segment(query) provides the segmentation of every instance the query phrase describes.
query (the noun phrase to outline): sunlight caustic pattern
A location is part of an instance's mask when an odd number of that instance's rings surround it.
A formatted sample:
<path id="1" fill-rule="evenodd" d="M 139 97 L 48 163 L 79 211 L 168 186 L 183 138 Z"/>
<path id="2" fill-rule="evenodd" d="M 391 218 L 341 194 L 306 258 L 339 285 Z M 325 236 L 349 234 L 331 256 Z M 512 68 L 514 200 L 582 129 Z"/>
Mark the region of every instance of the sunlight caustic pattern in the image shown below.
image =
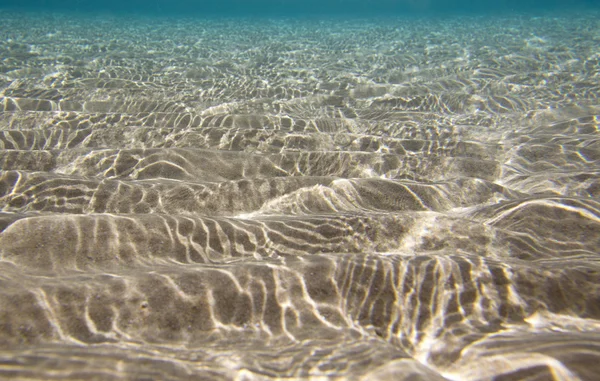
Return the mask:
<path id="1" fill-rule="evenodd" d="M 561 18 L 525 17 L 375 21 L 273 20 L 199 20 L 161 21 L 79 18 L 3 13 L 0 21 L 9 34 L 0 47 L 0 379 L 213 380 L 324 379 L 395 380 L 594 380 L 600 372 L 600 103 L 599 18 L 592 14 Z"/>

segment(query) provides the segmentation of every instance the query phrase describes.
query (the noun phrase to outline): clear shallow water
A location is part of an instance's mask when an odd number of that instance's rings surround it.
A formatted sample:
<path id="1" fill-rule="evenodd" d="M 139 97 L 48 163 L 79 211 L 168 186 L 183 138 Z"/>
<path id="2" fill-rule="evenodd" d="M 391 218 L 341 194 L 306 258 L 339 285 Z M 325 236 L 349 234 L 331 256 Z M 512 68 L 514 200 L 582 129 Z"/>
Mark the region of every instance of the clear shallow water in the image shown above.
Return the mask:
<path id="1" fill-rule="evenodd" d="M 599 361 L 599 169 L 598 107 L 600 26 L 597 13 L 487 15 L 446 17 L 326 18 L 162 18 L 116 14 L 9 13 L 2 12 L 0 150 L 0 378 L 43 379 L 349 379 L 498 380 L 595 379 Z"/>

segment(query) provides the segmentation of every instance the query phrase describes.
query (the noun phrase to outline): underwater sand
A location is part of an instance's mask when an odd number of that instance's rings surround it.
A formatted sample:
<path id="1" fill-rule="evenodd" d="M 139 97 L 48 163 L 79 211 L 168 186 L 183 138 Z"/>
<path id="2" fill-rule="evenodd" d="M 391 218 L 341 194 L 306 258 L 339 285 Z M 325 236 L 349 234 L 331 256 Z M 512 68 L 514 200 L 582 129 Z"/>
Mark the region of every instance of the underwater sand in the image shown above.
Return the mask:
<path id="1" fill-rule="evenodd" d="M 0 13 L 0 379 L 57 380 L 267 380 L 280 379 L 419 380 L 596 380 L 600 369 L 600 16 L 593 13 L 552 16 L 459 17 L 442 19 L 164 19 Z"/>

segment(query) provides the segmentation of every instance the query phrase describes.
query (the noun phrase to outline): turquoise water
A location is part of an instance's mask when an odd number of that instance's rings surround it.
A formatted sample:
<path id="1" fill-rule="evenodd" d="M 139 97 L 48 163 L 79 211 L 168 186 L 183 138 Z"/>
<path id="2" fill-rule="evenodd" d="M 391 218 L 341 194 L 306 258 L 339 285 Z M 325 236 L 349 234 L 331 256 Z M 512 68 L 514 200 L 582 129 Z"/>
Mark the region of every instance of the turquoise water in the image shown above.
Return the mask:
<path id="1" fill-rule="evenodd" d="M 209 14 L 253 16 L 275 15 L 293 17 L 300 15 L 358 16 L 371 15 L 435 15 L 484 13 L 561 10 L 571 11 L 577 9 L 599 6 L 596 0 L 506 0 L 502 1 L 446 0 L 427 0 L 423 1 L 407 0 L 378 0 L 374 1 L 354 0 L 327 0 L 323 1 L 311 0 L 279 0 L 257 1 L 230 0 L 220 1 L 182 0 L 156 0 L 104 1 L 78 0 L 4 0 L 1 5 L 4 8 L 23 8 L 35 11 L 62 11 L 95 12 L 130 13 L 152 15 L 205 15 Z"/>
<path id="2" fill-rule="evenodd" d="M 592 2 L 314 1 L 233 2 L 135 1 L 39 1 L 0 2 L 0 379 L 55 380 L 598 380 L 600 365 L 600 12 Z"/>

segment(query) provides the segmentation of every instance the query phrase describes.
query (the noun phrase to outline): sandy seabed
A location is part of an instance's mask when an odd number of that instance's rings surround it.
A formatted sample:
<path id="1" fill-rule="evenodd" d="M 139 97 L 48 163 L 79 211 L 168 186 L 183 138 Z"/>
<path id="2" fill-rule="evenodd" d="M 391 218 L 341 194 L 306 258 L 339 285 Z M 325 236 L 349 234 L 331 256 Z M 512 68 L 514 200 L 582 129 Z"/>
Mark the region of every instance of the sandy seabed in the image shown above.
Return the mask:
<path id="1" fill-rule="evenodd" d="M 600 366 L 600 15 L 461 17 L 441 19 L 164 19 L 69 15 L 42 15 L 2 12 L 0 24 L 0 378 L 58 380 L 261 380 L 284 379 L 416 380 L 597 380 Z"/>

